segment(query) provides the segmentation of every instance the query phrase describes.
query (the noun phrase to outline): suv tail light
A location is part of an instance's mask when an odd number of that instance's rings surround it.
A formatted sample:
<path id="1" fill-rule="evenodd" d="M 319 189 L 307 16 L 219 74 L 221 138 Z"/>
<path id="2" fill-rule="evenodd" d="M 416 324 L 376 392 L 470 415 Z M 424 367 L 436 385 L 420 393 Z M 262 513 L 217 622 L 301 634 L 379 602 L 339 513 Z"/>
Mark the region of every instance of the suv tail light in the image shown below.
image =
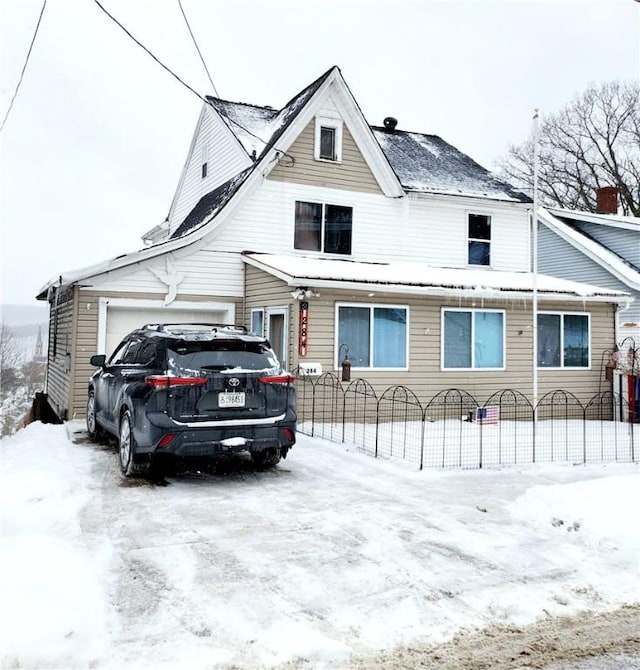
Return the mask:
<path id="1" fill-rule="evenodd" d="M 296 379 L 294 375 L 284 374 L 285 375 L 267 376 L 258 378 L 260 382 L 266 384 L 293 384 Z"/>
<path id="2" fill-rule="evenodd" d="M 176 386 L 201 386 L 207 383 L 207 379 L 204 377 L 180 377 L 157 375 L 152 375 L 145 378 L 145 383 L 154 388 L 166 388 Z"/>

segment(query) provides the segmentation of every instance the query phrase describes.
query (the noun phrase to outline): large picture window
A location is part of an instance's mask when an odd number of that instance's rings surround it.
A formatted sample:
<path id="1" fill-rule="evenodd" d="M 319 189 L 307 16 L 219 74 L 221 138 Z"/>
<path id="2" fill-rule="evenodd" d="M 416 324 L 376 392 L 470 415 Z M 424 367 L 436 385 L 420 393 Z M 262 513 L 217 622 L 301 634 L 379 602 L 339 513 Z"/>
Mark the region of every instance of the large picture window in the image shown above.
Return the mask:
<path id="1" fill-rule="evenodd" d="M 505 317 L 503 311 L 495 310 L 472 310 L 444 309 L 442 313 L 442 368 L 447 369 L 505 369 L 504 338 Z"/>
<path id="2" fill-rule="evenodd" d="M 294 244 L 295 249 L 337 254 L 351 255 L 352 230 L 352 215 L 353 211 L 351 207 L 336 205 L 296 201 L 295 206 L 295 221 Z"/>
<path id="3" fill-rule="evenodd" d="M 538 330 L 538 367 L 545 368 L 590 368 L 590 326 L 588 314 L 574 313 L 539 313 L 537 318 Z"/>
<path id="4" fill-rule="evenodd" d="M 337 305 L 337 329 L 335 346 L 336 356 L 336 368 L 340 365 L 346 349 L 343 345 L 348 346 L 348 356 L 354 368 L 406 369 L 408 357 L 408 308 L 404 306 L 381 305 L 377 306 L 349 305 Z"/>

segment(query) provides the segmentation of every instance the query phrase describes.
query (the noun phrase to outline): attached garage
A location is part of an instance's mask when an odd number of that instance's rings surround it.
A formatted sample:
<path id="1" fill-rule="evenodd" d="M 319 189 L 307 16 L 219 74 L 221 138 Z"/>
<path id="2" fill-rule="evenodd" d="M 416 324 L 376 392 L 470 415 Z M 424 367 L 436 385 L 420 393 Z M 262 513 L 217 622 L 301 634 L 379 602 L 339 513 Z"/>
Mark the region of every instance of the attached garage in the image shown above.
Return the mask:
<path id="1" fill-rule="evenodd" d="M 235 307 L 233 303 L 175 301 L 165 306 L 162 300 L 153 300 L 118 298 L 99 298 L 97 353 L 103 353 L 109 356 L 124 336 L 133 330 L 149 323 L 190 323 L 195 322 L 218 323 L 235 323 Z"/>

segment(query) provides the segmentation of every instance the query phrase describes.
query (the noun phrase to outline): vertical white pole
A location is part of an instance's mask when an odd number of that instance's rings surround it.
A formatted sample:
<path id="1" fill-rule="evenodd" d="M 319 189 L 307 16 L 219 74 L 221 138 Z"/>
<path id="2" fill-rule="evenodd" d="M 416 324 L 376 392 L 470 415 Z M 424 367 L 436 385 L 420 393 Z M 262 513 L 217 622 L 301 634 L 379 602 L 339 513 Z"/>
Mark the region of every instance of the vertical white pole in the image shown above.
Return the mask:
<path id="1" fill-rule="evenodd" d="M 539 161 L 539 141 L 538 110 L 536 107 L 533 119 L 533 132 L 534 152 L 533 175 L 533 197 L 532 220 L 532 324 L 533 368 L 533 381 L 532 398 L 534 409 L 537 405 L 538 399 L 538 300 L 537 280 L 538 262 L 538 183 Z M 534 420 L 537 413 L 534 413 Z"/>

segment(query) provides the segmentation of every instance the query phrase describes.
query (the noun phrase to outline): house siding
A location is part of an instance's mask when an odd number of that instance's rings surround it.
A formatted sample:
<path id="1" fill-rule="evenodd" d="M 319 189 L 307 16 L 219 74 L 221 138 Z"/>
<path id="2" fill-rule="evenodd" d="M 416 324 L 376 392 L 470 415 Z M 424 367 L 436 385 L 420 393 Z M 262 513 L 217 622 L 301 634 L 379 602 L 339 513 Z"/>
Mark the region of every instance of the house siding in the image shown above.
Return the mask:
<path id="1" fill-rule="evenodd" d="M 606 247 L 632 264 L 637 268 L 640 268 L 640 225 L 636 231 L 615 227 L 598 224 L 572 220 L 572 225 L 579 230 L 590 236 L 601 244 Z"/>
<path id="2" fill-rule="evenodd" d="M 424 196 L 411 196 L 394 200 L 381 195 L 266 180 L 234 214 L 233 218 L 204 249 L 233 252 L 246 249 L 269 253 L 296 253 L 313 256 L 312 252 L 298 251 L 293 249 L 295 201 L 299 200 L 353 206 L 352 255 L 344 258 L 382 262 L 397 261 L 411 261 L 451 267 L 467 267 L 468 240 L 467 235 L 467 213 L 489 213 L 492 217 L 492 269 L 508 271 L 530 271 L 529 225 L 526 207 L 489 201 L 480 203 L 463 202 Z"/>
<path id="3" fill-rule="evenodd" d="M 206 103 L 201 112 L 195 135 L 169 216 L 169 228 L 171 235 L 193 208 L 200 198 L 228 180 L 250 165 L 251 160 L 239 143 L 232 135 L 226 125 Z M 206 177 L 202 178 L 202 149 L 208 145 L 208 172 Z"/>
<path id="4" fill-rule="evenodd" d="M 294 166 L 287 167 L 286 158 L 269 173 L 267 179 L 278 181 L 288 181 L 311 186 L 319 186 L 361 192 L 382 193 L 379 185 L 362 155 L 346 125 L 343 126 L 342 162 L 338 163 L 314 159 L 314 144 L 315 120 L 313 120 L 305 128 L 286 152 L 295 159 Z"/>
<path id="5" fill-rule="evenodd" d="M 180 255 L 172 254 L 170 262 L 170 271 L 182 276 L 178 284 L 178 291 L 182 294 L 198 295 L 204 297 L 240 298 L 243 294 L 242 262 L 238 254 L 215 250 L 212 245 L 203 249 L 188 249 Z M 167 284 L 162 282 L 151 272 L 150 267 L 162 273 L 167 273 L 166 256 L 145 261 L 91 278 L 91 287 L 106 291 L 130 291 L 149 294 L 158 293 L 166 294 L 168 290 Z"/>
<path id="6" fill-rule="evenodd" d="M 610 273 L 602 266 L 584 254 L 544 225 L 539 225 L 539 254 L 538 269 L 542 273 L 586 283 L 629 293 L 632 300 L 628 307 L 621 306 L 618 316 L 619 331 L 618 336 L 619 341 L 630 336 L 640 342 L 640 291 L 636 291 Z"/>
<path id="7" fill-rule="evenodd" d="M 74 318 L 77 311 L 77 302 L 76 291 L 72 288 L 58 290 L 57 296 L 50 305 L 47 377 L 46 384 L 49 402 L 58 416 L 64 419 L 70 417 L 68 401 L 73 377 L 73 364 L 69 369 L 65 369 L 65 360 L 68 353 L 72 364 L 74 325 Z"/>
<path id="8" fill-rule="evenodd" d="M 245 309 L 245 323 L 250 324 L 250 310 L 287 302 L 290 306 L 292 324 L 290 358 L 292 370 L 302 360 L 321 364 L 324 372 L 340 373 L 334 368 L 335 308 L 337 302 L 352 302 L 366 304 L 401 304 L 409 307 L 409 371 L 352 370 L 352 378 L 365 377 L 380 395 L 389 386 L 401 384 L 409 387 L 424 403 L 442 390 L 455 387 L 471 394 L 480 402 L 484 402 L 492 393 L 509 388 L 517 390 L 532 399 L 532 306 L 530 301 L 516 300 L 483 300 L 480 305 L 478 299 L 438 298 L 380 294 L 370 297 L 363 292 L 322 290 L 320 297 L 309 301 L 308 352 L 304 360 L 299 357 L 297 347 L 299 303 L 291 299 L 291 288 L 282 281 L 252 266 L 246 266 L 247 299 Z M 461 371 L 441 370 L 441 311 L 443 307 L 505 309 L 506 327 L 506 369 L 502 371 Z M 595 394 L 610 388 L 604 380 L 602 353 L 612 348 L 614 309 L 612 305 L 600 303 L 587 304 L 558 301 L 540 301 L 539 310 L 574 312 L 589 312 L 591 316 L 591 368 L 587 370 L 539 370 L 538 397 L 557 389 L 573 392 L 583 403 Z"/>

